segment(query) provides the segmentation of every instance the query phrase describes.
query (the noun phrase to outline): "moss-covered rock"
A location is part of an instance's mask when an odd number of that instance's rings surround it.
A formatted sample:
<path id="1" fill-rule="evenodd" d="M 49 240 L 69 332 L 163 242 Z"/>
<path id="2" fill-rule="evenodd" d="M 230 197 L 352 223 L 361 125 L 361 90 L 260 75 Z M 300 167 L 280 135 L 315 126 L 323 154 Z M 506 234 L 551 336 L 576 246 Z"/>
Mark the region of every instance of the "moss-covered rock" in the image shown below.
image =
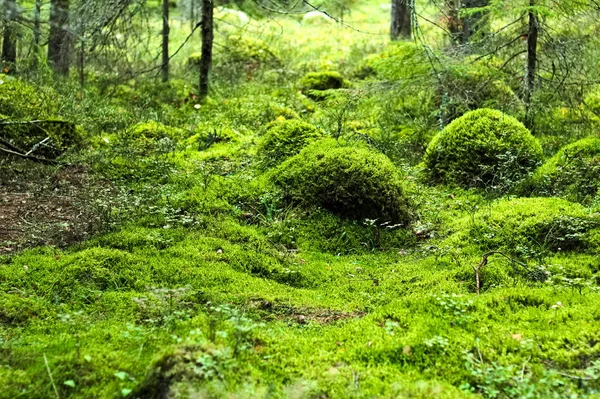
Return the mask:
<path id="1" fill-rule="evenodd" d="M 273 124 L 267 131 L 265 135 L 259 144 L 258 153 L 264 164 L 269 166 L 274 165 L 289 157 L 297 154 L 308 144 L 323 136 L 323 133 L 315 126 L 297 119 L 290 119 L 281 121 Z"/>
<path id="2" fill-rule="evenodd" d="M 522 181 L 541 161 L 543 153 L 540 145 L 527 129 L 519 121 L 496 110 L 482 109 L 468 113 L 454 121 L 431 140 L 424 157 L 425 173 L 429 180 L 436 183 L 456 184 L 463 187 L 495 188 L 505 190 Z"/>
<path id="3" fill-rule="evenodd" d="M 545 254 L 550 251 L 573 251 L 587 249 L 587 235 L 600 225 L 600 217 L 596 214 L 591 214 L 582 206 L 562 199 L 552 198 L 520 198 L 509 200 L 499 200 L 488 209 L 481 210 L 474 215 L 474 222 L 470 229 L 470 237 L 481 246 L 483 250 L 503 250 L 519 256 L 528 257 L 535 257 Z"/>
<path id="4" fill-rule="evenodd" d="M 324 139 L 310 145 L 304 149 L 297 155 L 281 164 L 272 174 L 273 182 L 282 189 L 285 197 L 289 202 L 305 206 L 319 206 L 339 215 L 357 220 L 376 219 L 381 223 L 388 222 L 407 225 L 411 218 L 409 202 L 403 190 L 402 176 L 392 162 L 384 155 L 363 147 L 342 145 L 333 139 Z"/>
<path id="5" fill-rule="evenodd" d="M 318 91 L 337 89 L 347 86 L 347 83 L 340 73 L 333 71 L 326 71 L 322 72 L 310 72 L 303 76 L 299 82 L 299 86 L 304 93 L 308 93 L 313 90 Z"/>
<path id="6" fill-rule="evenodd" d="M 530 181 L 526 183 L 528 194 L 548 196 L 561 196 L 571 201 L 589 204 L 598 194 L 600 187 L 600 137 L 590 137 L 565 146 L 554 156 L 537 169 Z"/>

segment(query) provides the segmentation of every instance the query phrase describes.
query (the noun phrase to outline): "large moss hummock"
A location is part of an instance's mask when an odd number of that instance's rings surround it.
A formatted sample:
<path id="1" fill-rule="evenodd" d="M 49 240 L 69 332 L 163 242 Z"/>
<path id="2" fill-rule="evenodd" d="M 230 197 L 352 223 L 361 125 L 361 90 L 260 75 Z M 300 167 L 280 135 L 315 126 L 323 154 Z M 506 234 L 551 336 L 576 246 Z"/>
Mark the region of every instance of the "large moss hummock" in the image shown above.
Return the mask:
<path id="1" fill-rule="evenodd" d="M 588 204 L 597 196 L 600 188 L 600 138 L 592 137 L 580 140 L 564 147 L 553 157 L 547 161 L 535 172 L 527 189 L 535 195 L 561 196 L 572 201 Z"/>
<path id="2" fill-rule="evenodd" d="M 283 190 L 287 200 L 293 203 L 306 206 L 319 206 L 339 215 L 357 220 L 377 219 L 379 223 L 388 222 L 399 224 L 407 224 L 410 219 L 410 207 L 402 186 L 402 178 L 398 170 L 386 156 L 364 147 L 345 146 L 332 139 L 325 139 L 309 145 L 297 155 L 283 163 L 272 174 L 274 182 Z"/>
<path id="3" fill-rule="evenodd" d="M 519 256 L 534 257 L 549 251 L 572 251 L 585 249 L 588 245 L 588 233 L 600 226 L 600 216 L 589 213 L 583 206 L 562 199 L 552 198 L 519 198 L 510 200 L 501 200 L 495 203 L 488 209 L 483 209 L 474 215 L 474 222 L 470 229 L 470 237 L 475 241 L 485 250 L 503 250 Z"/>
<path id="4" fill-rule="evenodd" d="M 472 187 L 506 189 L 523 180 L 541 161 L 543 155 L 541 146 L 526 128 L 519 121 L 496 110 L 480 109 L 468 113 L 454 121 L 431 140 L 424 158 L 425 172 L 430 181 L 437 183 L 455 184 L 468 188 Z"/>
<path id="5" fill-rule="evenodd" d="M 258 152 L 265 165 L 273 165 L 278 163 L 283 160 L 300 152 L 306 145 L 322 136 L 322 132 L 313 125 L 296 119 L 292 119 L 275 123 L 268 129 L 258 148 Z"/>

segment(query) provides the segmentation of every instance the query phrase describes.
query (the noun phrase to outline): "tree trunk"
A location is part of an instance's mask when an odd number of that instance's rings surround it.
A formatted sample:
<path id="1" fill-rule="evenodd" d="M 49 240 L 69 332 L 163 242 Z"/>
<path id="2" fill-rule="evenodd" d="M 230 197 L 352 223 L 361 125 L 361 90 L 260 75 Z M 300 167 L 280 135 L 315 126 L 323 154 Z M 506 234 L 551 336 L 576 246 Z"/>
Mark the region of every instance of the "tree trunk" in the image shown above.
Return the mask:
<path id="1" fill-rule="evenodd" d="M 463 36 L 462 34 L 463 44 L 469 42 L 472 36 L 477 33 L 485 34 L 488 29 L 487 16 L 485 11 L 478 11 L 462 18 Z M 489 5 L 489 0 L 464 0 L 463 5 L 464 9 L 481 8 Z"/>
<path id="2" fill-rule="evenodd" d="M 531 8 L 528 13 L 529 21 L 529 29 L 527 37 L 527 66 L 525 84 L 525 93 L 524 100 L 526 109 L 525 126 L 533 132 L 534 128 L 534 119 L 532 113 L 532 98 L 535 88 L 537 69 L 537 49 L 538 45 L 539 23 L 538 17 L 533 8 Z M 535 6 L 535 0 L 530 0 L 530 8 Z"/>
<path id="3" fill-rule="evenodd" d="M 213 33 L 213 0 L 202 0 L 202 29 L 201 27 L 202 43 L 199 79 L 199 95 L 201 100 L 203 100 L 207 97 L 209 88 L 209 75 L 212 63 L 212 51 L 214 34 Z"/>
<path id="4" fill-rule="evenodd" d="M 451 41 L 456 44 L 460 44 L 464 41 L 463 36 L 463 20 L 459 17 L 461 6 L 461 0 L 445 0 L 445 6 L 444 8 L 445 12 L 446 26 L 449 33 Z"/>
<path id="5" fill-rule="evenodd" d="M 413 0 L 392 0 L 391 17 L 391 23 L 390 32 L 391 40 L 397 40 L 401 38 L 406 39 L 411 39 L 412 29 Z"/>
<path id="6" fill-rule="evenodd" d="M 68 30 L 69 14 L 69 0 L 51 0 L 50 23 L 50 28 L 48 48 L 48 59 L 55 72 L 61 75 L 68 75 L 70 68 L 71 44 L 71 38 Z"/>
<path id="7" fill-rule="evenodd" d="M 167 82 L 169 79 L 169 36 L 170 32 L 169 21 L 169 0 L 163 0 L 163 19 L 162 42 L 162 66 L 161 64 L 162 80 L 163 82 Z"/>
<path id="8" fill-rule="evenodd" d="M 192 34 L 194 30 L 196 25 L 196 20 L 195 11 L 196 5 L 195 0 L 190 0 L 190 27 Z"/>
<path id="9" fill-rule="evenodd" d="M 33 63 L 34 67 L 37 67 L 39 63 L 40 51 L 41 26 L 41 0 L 36 0 L 35 5 L 34 25 L 33 32 L 33 42 L 34 56 Z"/>
<path id="10" fill-rule="evenodd" d="M 16 61 L 17 50 L 15 34 L 12 21 L 16 18 L 16 7 L 15 0 L 5 0 L 4 4 L 6 19 L 4 22 L 3 41 L 2 46 L 2 53 L 1 57 L 4 62 L 15 65 Z"/>

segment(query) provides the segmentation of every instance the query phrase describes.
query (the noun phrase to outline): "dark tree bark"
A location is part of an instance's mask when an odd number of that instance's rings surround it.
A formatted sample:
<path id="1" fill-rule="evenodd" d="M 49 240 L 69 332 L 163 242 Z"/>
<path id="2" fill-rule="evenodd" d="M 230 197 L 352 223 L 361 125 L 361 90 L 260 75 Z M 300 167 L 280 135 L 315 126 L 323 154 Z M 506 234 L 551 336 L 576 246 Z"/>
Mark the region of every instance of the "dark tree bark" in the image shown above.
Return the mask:
<path id="1" fill-rule="evenodd" d="M 463 22 L 459 15 L 461 7 L 461 0 L 445 0 L 445 12 L 446 26 L 448 31 L 450 35 L 450 38 L 453 43 L 460 44 L 463 42 Z"/>
<path id="2" fill-rule="evenodd" d="M 463 44 L 469 42 L 472 36 L 477 33 L 481 33 L 485 34 L 485 32 L 488 28 L 486 11 L 478 11 L 476 12 L 470 13 L 462 19 L 463 33 L 462 37 L 463 41 Z M 489 5 L 489 0 L 463 0 L 463 7 L 466 9 L 481 8 Z"/>
<path id="3" fill-rule="evenodd" d="M 69 0 L 51 0 L 50 23 L 50 28 L 48 48 L 48 59 L 53 70 L 60 75 L 68 75 L 70 70 L 71 46 L 71 38 L 68 30 L 69 14 Z"/>
<path id="4" fill-rule="evenodd" d="M 412 28 L 413 0 L 392 0 L 391 15 L 391 21 L 390 32 L 391 40 L 406 39 L 410 39 L 412 34 Z"/>
<path id="5" fill-rule="evenodd" d="M 162 42 L 162 63 L 161 67 L 162 79 L 163 82 L 167 82 L 169 79 L 169 37 L 170 33 L 169 18 L 169 0 L 163 0 L 163 19 Z"/>
<path id="6" fill-rule="evenodd" d="M 4 22 L 3 41 L 2 46 L 2 53 L 1 57 L 4 62 L 14 65 L 16 63 L 17 53 L 16 37 L 13 26 L 13 21 L 16 16 L 16 7 L 15 0 L 6 0 L 4 4 L 6 19 Z"/>
<path id="7" fill-rule="evenodd" d="M 535 0 L 530 0 L 529 4 L 531 8 L 528 13 L 529 23 L 529 29 L 527 37 L 527 64 L 525 84 L 525 94 L 524 99 L 526 110 L 525 124 L 533 133 L 534 127 L 534 119 L 531 110 L 532 106 L 531 102 L 535 87 L 537 71 L 537 54 L 539 30 L 539 22 L 537 14 L 533 8 L 535 5 Z"/>
<path id="8" fill-rule="evenodd" d="M 195 0 L 190 0 L 190 28 L 193 34 L 194 29 L 196 25 L 196 17 L 195 12 L 196 4 Z"/>
<path id="9" fill-rule="evenodd" d="M 212 63 L 212 52 L 214 35 L 213 28 L 213 0 L 202 0 L 202 20 L 201 22 L 202 26 L 201 30 L 202 40 L 202 44 L 199 77 L 199 95 L 201 100 L 203 100 L 207 97 L 209 88 L 209 75 Z"/>
<path id="10" fill-rule="evenodd" d="M 34 67 L 37 67 L 39 62 L 40 52 L 41 25 L 41 0 L 36 0 L 35 5 L 34 23 L 33 32 L 33 42 L 34 56 L 33 63 Z"/>
<path id="11" fill-rule="evenodd" d="M 463 15 L 464 10 L 475 8 L 481 8 L 489 5 L 489 0 L 445 0 L 445 8 L 447 24 L 446 25 L 452 40 L 455 44 L 463 45 L 469 43 L 473 35 L 478 32 L 483 31 L 487 28 L 487 17 L 485 11 L 480 11 Z"/>

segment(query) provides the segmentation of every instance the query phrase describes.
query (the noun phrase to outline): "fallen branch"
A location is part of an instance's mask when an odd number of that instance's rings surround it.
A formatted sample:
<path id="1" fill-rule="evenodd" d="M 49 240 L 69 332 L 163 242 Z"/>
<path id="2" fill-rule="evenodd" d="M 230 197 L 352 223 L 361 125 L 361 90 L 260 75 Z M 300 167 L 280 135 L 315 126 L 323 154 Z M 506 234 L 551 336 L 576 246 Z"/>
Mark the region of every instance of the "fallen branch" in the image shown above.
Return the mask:
<path id="1" fill-rule="evenodd" d="M 525 270 L 530 271 L 529 267 L 525 263 L 517 261 L 517 260 L 507 255 L 500 251 L 490 251 L 483 255 L 481 260 L 477 266 L 472 266 L 475 273 L 476 287 L 476 294 L 480 295 L 481 286 L 481 282 L 480 278 L 481 276 L 481 272 L 488 263 L 488 258 L 493 255 L 500 255 L 511 261 L 511 262 L 519 265 L 525 269 Z"/>
<path id="2" fill-rule="evenodd" d="M 6 148 L 0 147 L 0 151 L 5 153 L 25 159 L 40 163 L 51 165 L 58 165 L 59 163 L 58 161 L 51 159 L 42 158 L 30 155 L 25 154 L 15 151 Z"/>

